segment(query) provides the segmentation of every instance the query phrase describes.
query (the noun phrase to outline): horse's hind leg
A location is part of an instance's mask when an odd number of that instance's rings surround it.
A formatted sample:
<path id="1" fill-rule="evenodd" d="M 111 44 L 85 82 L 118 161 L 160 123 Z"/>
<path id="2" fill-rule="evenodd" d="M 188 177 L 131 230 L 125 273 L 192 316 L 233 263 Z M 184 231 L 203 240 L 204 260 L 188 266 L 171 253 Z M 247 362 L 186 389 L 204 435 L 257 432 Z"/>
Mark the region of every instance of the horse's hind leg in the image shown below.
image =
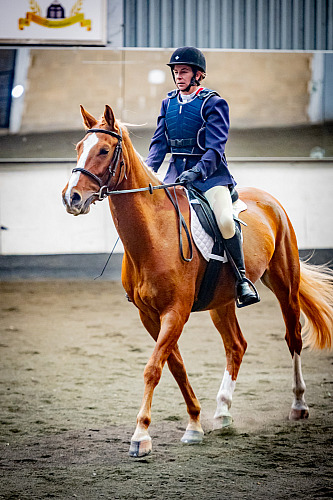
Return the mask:
<path id="1" fill-rule="evenodd" d="M 295 352 L 293 359 L 293 385 L 292 387 L 294 395 L 294 398 L 289 416 L 289 420 L 298 420 L 308 418 L 309 414 L 309 409 L 305 401 L 304 395 L 306 387 L 303 379 L 301 367 L 301 357 Z"/>
<path id="2" fill-rule="evenodd" d="M 289 418 L 293 420 L 297 420 L 307 418 L 309 414 L 309 409 L 305 401 L 304 395 L 306 387 L 303 379 L 301 367 L 301 357 L 302 343 L 300 317 L 300 310 L 299 291 L 300 275 L 299 260 L 296 243 L 293 245 L 290 238 L 277 248 L 267 270 L 262 278 L 262 282 L 273 291 L 279 302 L 286 327 L 286 333 L 285 337 L 288 347 L 293 358 L 293 383 L 292 387 L 294 396 Z"/>
<path id="3" fill-rule="evenodd" d="M 237 320 L 234 302 L 214 310 L 210 311 L 211 316 L 215 326 L 221 334 L 225 349 L 227 365 L 224 374 L 220 388 L 217 395 L 217 408 L 214 417 L 214 429 L 230 426 L 232 422 L 232 418 L 229 410 L 231 406 L 233 393 L 235 388 L 236 380 L 242 360 L 247 347 L 247 343 L 243 336 Z"/>

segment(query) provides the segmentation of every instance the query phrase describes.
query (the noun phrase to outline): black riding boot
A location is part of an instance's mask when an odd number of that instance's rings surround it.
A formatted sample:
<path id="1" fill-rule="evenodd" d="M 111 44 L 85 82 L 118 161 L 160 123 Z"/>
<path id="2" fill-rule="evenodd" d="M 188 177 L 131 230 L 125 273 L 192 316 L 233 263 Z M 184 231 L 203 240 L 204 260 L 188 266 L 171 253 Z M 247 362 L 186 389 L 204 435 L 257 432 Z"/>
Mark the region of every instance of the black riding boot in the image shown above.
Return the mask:
<path id="1" fill-rule="evenodd" d="M 236 303 L 237 307 L 243 307 L 260 301 L 259 295 L 254 285 L 245 276 L 245 268 L 241 237 L 241 233 L 236 224 L 235 235 L 229 239 L 224 239 L 226 249 L 233 261 L 234 265 L 232 265 L 236 278 L 236 284 L 237 298 Z"/>

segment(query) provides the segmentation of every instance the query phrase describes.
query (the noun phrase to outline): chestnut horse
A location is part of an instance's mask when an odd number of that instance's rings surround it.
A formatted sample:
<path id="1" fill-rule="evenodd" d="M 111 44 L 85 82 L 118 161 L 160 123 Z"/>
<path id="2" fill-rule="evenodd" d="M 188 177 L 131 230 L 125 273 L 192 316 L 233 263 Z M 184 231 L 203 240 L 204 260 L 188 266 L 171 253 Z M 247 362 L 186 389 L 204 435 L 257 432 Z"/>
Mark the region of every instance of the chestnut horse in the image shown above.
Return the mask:
<path id="1" fill-rule="evenodd" d="M 201 442 L 204 434 L 200 422 L 200 405 L 190 384 L 177 343 L 196 299 L 207 263 L 193 245 L 193 257 L 189 262 L 181 258 L 179 248 L 179 216 L 169 196 L 176 198 L 185 220 L 189 225 L 190 213 L 185 189 L 180 186 L 168 193 L 163 189 L 152 189 L 160 184 L 154 173 L 146 166 L 133 147 L 126 129 L 116 121 L 112 109 L 106 105 L 103 117 L 98 121 L 81 106 L 81 111 L 87 131 L 84 138 L 77 146 L 78 162 L 67 185 L 63 191 L 63 201 L 68 212 L 74 215 L 87 214 L 90 204 L 107 196 L 115 226 L 124 246 L 122 270 L 122 283 L 129 298 L 138 309 L 142 323 L 156 342 L 153 352 L 144 370 L 144 395 L 137 419 L 137 424 L 130 446 L 130 456 L 140 457 L 151 453 L 152 445 L 148 430 L 151 420 L 151 408 L 154 389 L 158 384 L 166 361 L 185 399 L 190 422 L 181 441 L 188 443 Z M 259 279 L 276 295 L 281 308 L 286 328 L 285 338 L 293 360 L 293 400 L 289 418 L 296 420 L 308 417 L 308 407 L 304 399 L 305 386 L 301 369 L 302 340 L 300 318 L 301 309 L 307 318 L 306 333 L 307 345 L 322 349 L 331 346 L 333 321 L 332 294 L 332 274 L 327 270 L 300 262 L 295 234 L 291 223 L 282 206 L 268 193 L 252 188 L 239 189 L 239 195 L 249 208 L 241 215 L 247 225 L 243 230 L 245 259 L 247 276 L 253 283 Z M 238 324 L 235 307 L 235 279 L 229 263 L 223 265 L 213 297 L 207 308 L 224 344 L 226 357 L 226 367 L 217 398 L 217 407 L 214 428 L 231 425 L 230 409 L 237 376 L 247 344 Z M 190 241 L 183 237 L 183 252 L 188 255 Z"/>

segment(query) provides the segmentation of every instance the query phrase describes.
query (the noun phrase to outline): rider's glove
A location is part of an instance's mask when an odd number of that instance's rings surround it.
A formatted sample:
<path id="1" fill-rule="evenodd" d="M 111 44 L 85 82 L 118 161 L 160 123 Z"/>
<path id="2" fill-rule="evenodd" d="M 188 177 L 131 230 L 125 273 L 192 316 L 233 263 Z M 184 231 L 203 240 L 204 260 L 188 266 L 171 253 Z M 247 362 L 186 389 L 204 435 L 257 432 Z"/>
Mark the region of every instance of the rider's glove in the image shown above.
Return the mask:
<path id="1" fill-rule="evenodd" d="M 193 168 L 183 172 L 178 178 L 177 181 L 181 183 L 186 187 L 192 184 L 196 180 L 200 177 L 201 173 L 196 167 L 193 167 Z"/>

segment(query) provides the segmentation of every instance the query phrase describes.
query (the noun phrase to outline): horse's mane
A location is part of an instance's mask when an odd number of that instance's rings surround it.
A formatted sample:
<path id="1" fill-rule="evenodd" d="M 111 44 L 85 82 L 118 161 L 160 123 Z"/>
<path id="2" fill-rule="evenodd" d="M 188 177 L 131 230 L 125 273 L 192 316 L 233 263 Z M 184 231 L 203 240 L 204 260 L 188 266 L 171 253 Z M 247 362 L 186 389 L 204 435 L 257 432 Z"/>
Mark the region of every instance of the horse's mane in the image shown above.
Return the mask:
<path id="1" fill-rule="evenodd" d="M 143 124 L 140 125 L 127 123 L 117 119 L 115 121 L 115 125 L 119 132 L 121 128 L 123 135 L 123 141 L 126 146 L 129 153 L 132 151 L 139 161 L 141 165 L 145 170 L 151 179 L 160 185 L 160 180 L 156 174 L 146 163 L 144 159 L 140 153 L 135 149 L 129 135 L 128 126 L 134 126 L 139 127 L 145 125 Z M 102 115 L 99 121 L 99 125 L 102 126 L 108 127 L 108 123 L 104 120 L 106 119 Z"/>
<path id="2" fill-rule="evenodd" d="M 141 154 L 135 149 L 129 135 L 129 132 L 127 126 L 132 125 L 132 124 L 125 123 L 120 121 L 121 120 L 116 119 L 116 125 L 119 129 L 121 128 L 123 135 L 124 142 L 126 145 L 126 147 L 130 147 L 133 151 L 142 166 L 147 172 L 150 177 L 159 184 L 160 182 L 159 178 L 158 177 L 151 167 L 148 166 L 145 161 Z M 141 125 L 136 125 L 139 126 Z"/>

